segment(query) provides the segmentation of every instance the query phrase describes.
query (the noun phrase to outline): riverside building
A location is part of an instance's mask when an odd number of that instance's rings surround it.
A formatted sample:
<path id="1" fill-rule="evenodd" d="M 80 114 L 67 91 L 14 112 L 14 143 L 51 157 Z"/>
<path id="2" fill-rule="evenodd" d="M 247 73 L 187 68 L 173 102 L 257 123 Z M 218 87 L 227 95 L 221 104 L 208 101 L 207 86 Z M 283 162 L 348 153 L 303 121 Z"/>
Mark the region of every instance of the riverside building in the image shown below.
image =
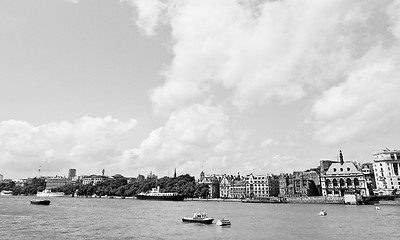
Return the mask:
<path id="1" fill-rule="evenodd" d="M 400 187 L 400 177 L 399 173 L 400 163 L 400 150 L 391 150 L 387 148 L 377 152 L 373 154 L 373 167 L 375 175 L 376 189 L 373 190 L 376 195 L 387 195 L 396 194 Z"/>
<path id="2" fill-rule="evenodd" d="M 343 157 L 341 150 L 339 156 L 340 161 L 330 161 L 330 165 L 326 172 L 321 173 L 321 180 L 322 196 L 344 196 L 345 193 L 358 194 L 362 196 L 370 196 L 368 189 L 366 178 L 365 178 L 363 173 L 359 170 L 354 162 L 350 161 L 344 161 Z"/>
<path id="3" fill-rule="evenodd" d="M 278 177 L 271 174 L 267 175 L 255 175 L 251 174 L 247 176 L 246 177 L 246 195 L 251 198 L 264 198 L 274 196 L 278 196 L 279 194 L 279 181 Z"/>

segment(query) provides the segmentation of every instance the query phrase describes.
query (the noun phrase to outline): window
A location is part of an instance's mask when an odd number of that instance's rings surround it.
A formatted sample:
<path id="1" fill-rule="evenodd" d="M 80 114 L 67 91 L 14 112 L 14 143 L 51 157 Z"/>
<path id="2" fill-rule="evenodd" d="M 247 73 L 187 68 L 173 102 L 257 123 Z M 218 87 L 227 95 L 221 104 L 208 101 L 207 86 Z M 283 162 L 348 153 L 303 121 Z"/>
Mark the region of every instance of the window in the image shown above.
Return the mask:
<path id="1" fill-rule="evenodd" d="M 351 168 L 347 167 L 347 171 L 350 171 L 350 169 Z"/>
<path id="2" fill-rule="evenodd" d="M 337 180 L 335 178 L 333 181 L 333 186 L 337 186 L 338 184 Z"/>
<path id="3" fill-rule="evenodd" d="M 359 180 L 356 178 L 354 178 L 354 184 L 355 186 L 359 186 Z"/>
<path id="4" fill-rule="evenodd" d="M 343 168 L 340 168 L 341 173 L 343 170 Z"/>
<path id="5" fill-rule="evenodd" d="M 343 187 L 345 186 L 345 181 L 343 179 L 340 179 L 339 183 L 340 181 L 340 186 Z"/>
<path id="6" fill-rule="evenodd" d="M 331 184 L 331 181 L 328 179 L 327 178 L 326 183 L 326 184 L 328 188 Z"/>
<path id="7" fill-rule="evenodd" d="M 336 172 L 336 168 L 333 168 L 333 171 Z"/>
<path id="8" fill-rule="evenodd" d="M 350 187 L 352 185 L 351 180 L 352 179 L 348 178 L 346 180 L 347 187 Z"/>

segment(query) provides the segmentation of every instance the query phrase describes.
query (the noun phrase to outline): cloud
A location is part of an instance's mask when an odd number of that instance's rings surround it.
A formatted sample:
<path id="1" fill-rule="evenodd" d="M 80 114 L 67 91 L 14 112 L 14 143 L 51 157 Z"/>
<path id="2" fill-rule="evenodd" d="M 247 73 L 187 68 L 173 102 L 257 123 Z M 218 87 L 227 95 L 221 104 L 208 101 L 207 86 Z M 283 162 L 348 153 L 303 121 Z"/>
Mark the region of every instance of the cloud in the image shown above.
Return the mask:
<path id="1" fill-rule="evenodd" d="M 162 1 L 156 0 L 120 0 L 121 2 L 125 2 L 136 9 L 135 14 L 136 23 L 139 29 L 143 30 L 146 35 L 151 36 L 155 35 L 155 29 L 159 24 L 162 13 L 166 6 Z"/>
<path id="2" fill-rule="evenodd" d="M 254 2 L 223 0 L 219 1 L 206 0 L 201 1 L 158 1 L 164 7 L 153 6 L 156 16 L 163 15 L 163 23 L 171 27 L 173 58 L 164 74 L 165 82 L 153 90 L 151 96 L 156 111 L 165 114 L 192 104 L 209 102 L 212 95 L 218 96 L 221 87 L 229 91 L 228 97 L 237 109 L 243 110 L 256 106 L 263 106 L 274 100 L 283 103 L 288 103 L 304 98 L 310 99 L 311 109 L 310 115 L 307 119 L 313 129 L 314 138 L 325 143 L 331 144 L 353 139 L 364 134 L 366 130 L 376 129 L 380 126 L 391 126 L 389 119 L 398 116 L 390 110 L 398 106 L 393 96 L 399 87 L 397 70 L 399 50 L 400 30 L 400 4 L 395 1 L 350 1 L 338 0 L 326 1 L 310 0 L 260 1 Z M 141 6 L 136 3 L 136 8 L 140 12 Z"/>
<path id="3" fill-rule="evenodd" d="M 165 171 L 165 169 L 179 167 L 180 171 L 187 172 L 200 172 L 203 166 L 210 168 L 221 169 L 223 166 L 228 167 L 232 160 L 230 156 L 239 150 L 234 146 L 240 141 L 245 141 L 242 133 L 237 136 L 229 135 L 229 117 L 220 109 L 209 106 L 196 104 L 173 112 L 168 119 L 164 126 L 151 132 L 147 138 L 140 145 L 138 149 L 131 150 L 138 168 L 146 169 L 150 172 Z"/>
<path id="4" fill-rule="evenodd" d="M 363 21 L 358 4 L 345 1 L 330 1 L 322 3 L 318 1 L 262 1 L 251 4 L 246 2 L 229 0 L 213 1 L 160 1 L 156 4 L 146 6 L 154 10 L 144 10 L 143 15 L 151 16 L 145 12 L 156 11 L 155 20 L 161 13 L 164 18 L 163 22 L 171 27 L 174 57 L 168 69 L 164 73 L 166 82 L 153 90 L 151 97 L 157 111 L 165 113 L 203 100 L 215 92 L 214 86 L 218 85 L 230 90 L 232 103 L 241 110 L 256 105 L 263 105 L 275 97 L 283 102 L 290 102 L 304 97 L 310 88 L 320 88 L 335 82 L 348 67 L 348 63 L 352 61 L 350 46 L 356 42 L 351 39 L 351 31 L 344 31 L 345 27 L 355 28 L 357 21 Z M 135 1 L 131 4 L 140 13 L 143 6 Z M 136 20 L 140 23 L 141 17 L 137 16 Z M 164 4 L 162 8 L 157 6 Z"/>
<path id="5" fill-rule="evenodd" d="M 397 94 L 400 90 L 400 71 L 397 66 L 400 64 L 400 49 L 398 44 L 390 48 L 386 48 L 379 46 L 369 51 L 357 64 L 358 66 L 350 73 L 345 81 L 325 91 L 313 106 L 312 111 L 317 128 L 315 133 L 315 137 L 324 142 L 329 144 L 349 141 L 354 139 L 355 137 L 372 135 L 376 132 L 383 132 L 387 130 L 397 128 L 396 124 L 400 119 L 400 113 L 394 110 L 400 108 L 400 103 L 397 98 Z"/>
<path id="6" fill-rule="evenodd" d="M 66 173 L 67 168 L 77 168 L 79 172 L 91 174 L 95 169 L 110 168 L 115 168 L 119 160 L 122 161 L 122 156 L 125 154 L 122 148 L 122 144 L 124 137 L 136 124 L 136 120 L 132 119 L 126 122 L 120 121 L 109 116 L 103 117 L 96 117 L 85 116 L 73 122 L 66 122 L 66 121 L 47 123 L 39 126 L 35 126 L 27 122 L 15 120 L 2 121 L 0 124 L 0 165 L 2 169 L 7 169 L 14 171 L 29 173 L 35 172 L 40 165 L 47 174 L 56 173 L 63 171 Z"/>

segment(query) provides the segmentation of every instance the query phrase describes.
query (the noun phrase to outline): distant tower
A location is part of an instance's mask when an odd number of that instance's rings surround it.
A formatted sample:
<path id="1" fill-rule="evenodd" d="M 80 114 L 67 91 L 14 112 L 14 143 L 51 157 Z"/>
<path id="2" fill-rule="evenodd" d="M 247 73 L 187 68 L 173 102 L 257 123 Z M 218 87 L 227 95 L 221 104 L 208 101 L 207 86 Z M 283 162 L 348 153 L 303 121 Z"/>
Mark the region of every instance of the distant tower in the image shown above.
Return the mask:
<path id="1" fill-rule="evenodd" d="M 342 152 L 340 149 L 339 157 L 341 166 L 342 165 L 344 164 L 343 154 L 342 156 Z"/>
<path id="2" fill-rule="evenodd" d="M 201 182 L 205 179 L 205 175 L 203 171 L 201 171 L 200 176 L 199 182 L 200 181 Z"/>
<path id="3" fill-rule="evenodd" d="M 174 178 L 178 177 L 177 176 L 176 171 L 176 167 L 174 173 Z"/>
<path id="4" fill-rule="evenodd" d="M 105 173 L 105 169 L 103 169 L 102 171 L 102 175 L 103 177 Z"/>
<path id="5" fill-rule="evenodd" d="M 76 169 L 69 169 L 68 176 L 68 180 L 71 181 L 73 177 L 74 178 L 76 175 Z"/>

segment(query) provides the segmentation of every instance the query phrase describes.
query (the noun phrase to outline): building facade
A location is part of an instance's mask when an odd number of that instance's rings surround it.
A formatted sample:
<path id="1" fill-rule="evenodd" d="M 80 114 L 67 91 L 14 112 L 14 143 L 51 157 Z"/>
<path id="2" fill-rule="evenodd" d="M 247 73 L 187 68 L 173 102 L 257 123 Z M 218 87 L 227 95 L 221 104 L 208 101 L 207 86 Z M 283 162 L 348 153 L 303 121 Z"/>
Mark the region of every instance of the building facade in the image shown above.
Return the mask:
<path id="1" fill-rule="evenodd" d="M 46 189 L 54 189 L 59 188 L 67 184 L 68 182 L 67 178 L 60 176 L 56 176 L 54 177 L 50 177 L 46 178 Z"/>
<path id="2" fill-rule="evenodd" d="M 82 184 L 86 185 L 88 184 L 95 185 L 100 182 L 104 181 L 108 179 L 108 177 L 100 175 L 93 175 L 89 176 L 82 176 L 81 180 Z"/>
<path id="3" fill-rule="evenodd" d="M 296 171 L 291 174 L 282 173 L 279 177 L 279 197 L 297 197 L 312 196 L 316 196 L 321 195 L 320 188 L 320 179 L 319 174 L 315 171 L 309 170 L 304 172 Z"/>
<path id="4" fill-rule="evenodd" d="M 344 161 L 342 153 L 340 151 L 340 160 L 337 162 L 332 162 L 328 170 L 321 175 L 322 196 L 343 196 L 347 193 L 354 194 L 358 194 L 362 196 L 370 196 L 368 189 L 366 180 L 362 171 L 358 169 L 356 164 L 351 161 Z"/>
<path id="5" fill-rule="evenodd" d="M 376 189 L 373 190 L 376 195 L 387 195 L 396 194 L 400 187 L 400 177 L 399 173 L 400 165 L 400 150 L 395 150 L 383 149 L 373 154 L 373 168 L 375 176 L 376 185 Z"/>
<path id="6" fill-rule="evenodd" d="M 246 185 L 246 197 L 253 198 L 265 198 L 273 196 L 278 196 L 279 194 L 279 179 L 278 177 L 271 174 L 267 175 L 258 175 L 248 174 L 245 179 Z"/>
<path id="7" fill-rule="evenodd" d="M 71 182 L 74 177 L 75 179 L 76 175 L 76 169 L 69 169 L 68 174 L 68 181 L 70 181 Z"/>
<path id="8" fill-rule="evenodd" d="M 206 174 L 202 171 L 200 174 L 200 177 L 198 183 L 203 184 L 207 184 L 209 187 L 209 197 L 212 198 L 219 198 L 220 196 L 220 184 L 219 180 L 217 176 L 218 176 L 217 174 L 205 175 Z"/>

